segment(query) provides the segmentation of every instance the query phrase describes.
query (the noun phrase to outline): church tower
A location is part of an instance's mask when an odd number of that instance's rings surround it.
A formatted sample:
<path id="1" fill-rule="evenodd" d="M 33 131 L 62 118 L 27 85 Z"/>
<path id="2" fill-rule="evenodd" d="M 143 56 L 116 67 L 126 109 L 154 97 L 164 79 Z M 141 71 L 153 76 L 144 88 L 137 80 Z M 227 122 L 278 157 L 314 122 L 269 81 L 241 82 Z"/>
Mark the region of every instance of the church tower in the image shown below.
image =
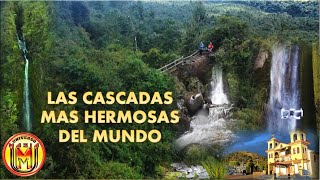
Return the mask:
<path id="1" fill-rule="evenodd" d="M 300 130 L 297 130 L 290 132 L 290 143 L 291 147 L 292 161 L 300 161 L 303 167 L 304 163 L 303 165 L 305 159 L 308 159 L 308 145 L 310 144 L 307 140 L 306 134 L 304 131 Z"/>
<path id="2" fill-rule="evenodd" d="M 279 143 L 280 145 L 280 141 L 277 140 L 274 136 L 273 134 L 272 137 L 268 142 L 267 140 L 268 150 L 266 151 L 268 155 L 268 170 L 267 174 L 273 174 L 273 166 L 271 164 L 275 163 L 275 149 L 278 145 Z"/>
<path id="3" fill-rule="evenodd" d="M 268 150 L 274 149 L 279 143 L 280 145 L 280 141 L 277 140 L 274 136 L 273 134 L 272 137 L 267 143 L 268 143 Z"/>

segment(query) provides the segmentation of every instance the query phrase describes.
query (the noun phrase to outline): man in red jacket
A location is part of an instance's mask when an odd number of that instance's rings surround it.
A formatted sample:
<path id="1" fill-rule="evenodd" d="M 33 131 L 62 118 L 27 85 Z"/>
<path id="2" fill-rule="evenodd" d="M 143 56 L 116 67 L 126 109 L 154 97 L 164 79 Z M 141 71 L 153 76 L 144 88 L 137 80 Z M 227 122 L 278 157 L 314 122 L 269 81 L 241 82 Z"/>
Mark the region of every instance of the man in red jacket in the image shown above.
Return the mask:
<path id="1" fill-rule="evenodd" d="M 208 46 L 208 49 L 209 53 L 213 51 L 211 50 L 215 47 L 214 46 L 211 41 Z"/>

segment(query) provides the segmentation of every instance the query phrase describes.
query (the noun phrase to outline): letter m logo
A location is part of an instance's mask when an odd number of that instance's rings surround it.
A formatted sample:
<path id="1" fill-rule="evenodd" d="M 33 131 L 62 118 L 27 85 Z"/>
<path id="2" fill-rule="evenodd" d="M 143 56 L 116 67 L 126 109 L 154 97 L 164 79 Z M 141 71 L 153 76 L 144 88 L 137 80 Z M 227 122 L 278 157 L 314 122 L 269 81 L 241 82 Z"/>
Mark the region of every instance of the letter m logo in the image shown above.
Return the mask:
<path id="1" fill-rule="evenodd" d="M 38 152 L 38 145 L 37 145 L 33 148 L 32 149 L 32 145 L 28 146 L 28 144 L 23 144 L 23 148 L 22 149 L 21 144 L 18 144 L 16 147 L 11 149 L 11 152 L 13 156 L 11 156 L 11 167 L 18 172 L 30 172 L 35 168 L 38 166 L 38 162 L 37 158 Z"/>
<path id="2" fill-rule="evenodd" d="M 21 169 L 23 164 L 26 164 L 27 165 L 27 169 L 31 168 L 31 164 L 32 152 L 31 148 L 28 148 L 24 151 L 21 150 L 21 148 L 17 148 L 17 166 L 20 170 Z"/>

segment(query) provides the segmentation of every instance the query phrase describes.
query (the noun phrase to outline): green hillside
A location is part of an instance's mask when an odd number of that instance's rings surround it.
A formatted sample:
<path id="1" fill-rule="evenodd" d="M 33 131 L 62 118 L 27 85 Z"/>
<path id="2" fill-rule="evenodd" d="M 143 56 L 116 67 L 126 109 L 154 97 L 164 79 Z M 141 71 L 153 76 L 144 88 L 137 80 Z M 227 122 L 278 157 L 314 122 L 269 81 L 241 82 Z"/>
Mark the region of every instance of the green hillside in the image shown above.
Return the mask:
<path id="1" fill-rule="evenodd" d="M 163 173 L 159 172 L 162 167 L 167 167 L 173 162 L 179 162 L 187 158 L 176 151 L 173 143 L 181 133 L 182 125 L 158 124 L 85 124 L 81 116 L 78 124 L 40 124 L 42 110 L 69 111 L 75 109 L 79 111 L 90 110 L 137 111 L 164 110 L 169 112 L 177 108 L 176 101 L 187 89 L 172 75 L 160 72 L 157 69 L 182 56 L 186 56 L 197 50 L 200 42 L 204 41 L 206 46 L 211 40 L 215 46 L 215 56 L 210 58 L 210 63 L 223 69 L 227 93 L 235 107 L 232 118 L 236 120 L 233 128 L 235 132 L 243 130 L 265 130 L 264 107 L 269 95 L 269 83 L 270 54 L 272 45 L 280 42 L 286 44 L 305 43 L 309 44 L 318 40 L 318 17 L 315 3 L 309 3 L 306 8 L 302 2 L 297 2 L 287 5 L 271 2 L 267 4 L 260 3 L 214 2 L 196 2 L 100 1 L 96 2 L 86 1 L 38 1 L 34 2 L 22 1 L 0 2 L 1 22 L 0 91 L 1 99 L 0 104 L 1 146 L 13 134 L 23 131 L 23 93 L 24 63 L 23 56 L 18 46 L 17 34 L 24 34 L 30 62 L 30 85 L 33 126 L 32 133 L 39 134 L 47 149 L 47 160 L 41 171 L 33 178 L 79 178 L 86 179 L 93 178 L 124 179 L 161 178 Z M 150 93 L 172 91 L 174 102 L 171 106 L 157 105 L 116 105 L 110 106 L 98 105 L 90 106 L 81 102 L 74 106 L 61 104 L 54 106 L 48 105 L 46 100 L 48 90 L 54 93 L 76 91 L 80 96 L 87 91 L 99 92 L 144 91 Z M 86 131 L 88 139 L 92 138 L 94 129 L 102 130 L 117 129 L 139 129 L 146 130 L 157 129 L 162 132 L 162 140 L 158 143 L 91 143 L 83 144 L 58 142 L 58 129 L 82 129 Z M 246 162 L 251 159 L 262 165 L 266 158 L 252 153 L 239 152 L 227 156 L 225 160 Z M 254 65 L 260 52 L 264 52 L 269 55 L 262 67 L 254 69 Z M 1 160 L 0 178 L 16 178 L 3 165 Z M 185 80 L 196 91 L 198 81 L 191 78 Z M 223 163 L 216 150 L 209 155 L 218 159 L 219 164 Z M 319 91 L 315 88 L 317 100 Z M 202 84 L 204 89 L 209 84 Z M 316 57 L 313 62 L 317 63 Z"/>

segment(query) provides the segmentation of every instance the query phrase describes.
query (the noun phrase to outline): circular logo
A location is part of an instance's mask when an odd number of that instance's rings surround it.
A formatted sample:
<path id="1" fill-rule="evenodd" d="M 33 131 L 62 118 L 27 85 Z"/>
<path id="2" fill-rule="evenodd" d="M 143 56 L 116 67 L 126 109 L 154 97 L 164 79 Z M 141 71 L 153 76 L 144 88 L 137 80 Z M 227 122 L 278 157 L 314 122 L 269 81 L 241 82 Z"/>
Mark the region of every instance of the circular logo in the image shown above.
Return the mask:
<path id="1" fill-rule="evenodd" d="M 45 148 L 41 140 L 36 136 L 30 133 L 19 133 L 14 135 L 7 140 L 3 148 L 2 153 L 2 158 L 6 167 L 9 171 L 15 175 L 20 176 L 30 176 L 34 174 L 39 171 L 42 167 L 45 161 L 46 157 L 46 153 Z"/>

